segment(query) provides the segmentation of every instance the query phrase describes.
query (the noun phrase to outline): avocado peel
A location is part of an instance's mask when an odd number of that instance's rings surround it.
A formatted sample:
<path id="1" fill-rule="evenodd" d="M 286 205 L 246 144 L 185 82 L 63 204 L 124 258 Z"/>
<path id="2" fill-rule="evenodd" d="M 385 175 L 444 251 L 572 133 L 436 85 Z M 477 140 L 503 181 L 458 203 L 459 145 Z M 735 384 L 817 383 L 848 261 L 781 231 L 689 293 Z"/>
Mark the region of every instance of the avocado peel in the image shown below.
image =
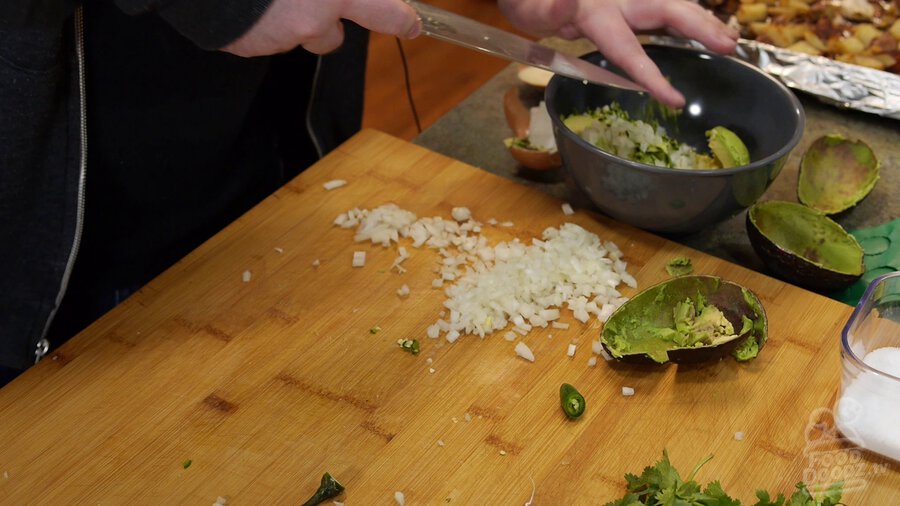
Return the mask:
<path id="1" fill-rule="evenodd" d="M 800 163 L 797 193 L 800 202 L 827 215 L 836 214 L 854 206 L 864 199 L 873 189 L 880 177 L 880 162 L 870 147 L 861 140 L 852 141 L 839 134 L 829 134 L 816 139 L 805 152 Z"/>
<path id="2" fill-rule="evenodd" d="M 616 360 L 662 364 L 670 362 L 693 363 L 720 359 L 730 354 L 740 361 L 750 360 L 758 354 L 767 340 L 767 321 L 762 305 L 754 294 L 748 289 L 714 276 L 688 275 L 671 279 L 646 289 L 624 304 L 607 320 L 600 337 L 601 346 Z"/>
<path id="3" fill-rule="evenodd" d="M 830 292 L 847 286 L 860 278 L 865 271 L 863 250 L 855 238 L 834 221 L 821 212 L 798 203 L 783 201 L 766 201 L 751 205 L 746 218 L 746 225 L 751 244 L 768 268 L 781 278 L 802 287 L 821 292 Z"/>

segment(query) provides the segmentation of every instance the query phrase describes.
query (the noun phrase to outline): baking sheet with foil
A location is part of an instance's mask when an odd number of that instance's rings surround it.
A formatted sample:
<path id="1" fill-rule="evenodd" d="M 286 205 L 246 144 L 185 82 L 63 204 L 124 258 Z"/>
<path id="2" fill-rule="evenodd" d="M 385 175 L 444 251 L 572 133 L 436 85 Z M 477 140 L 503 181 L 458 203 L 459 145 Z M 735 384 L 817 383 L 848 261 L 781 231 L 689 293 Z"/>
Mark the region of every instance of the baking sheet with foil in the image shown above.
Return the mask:
<path id="1" fill-rule="evenodd" d="M 756 66 L 781 80 L 786 86 L 812 95 L 825 102 L 844 108 L 857 110 L 895 119 L 900 119 L 900 75 L 836 61 L 828 58 L 791 51 L 755 41 L 740 39 L 735 56 Z M 698 42 L 664 36 L 645 36 L 642 41 L 658 44 L 703 48 Z"/>

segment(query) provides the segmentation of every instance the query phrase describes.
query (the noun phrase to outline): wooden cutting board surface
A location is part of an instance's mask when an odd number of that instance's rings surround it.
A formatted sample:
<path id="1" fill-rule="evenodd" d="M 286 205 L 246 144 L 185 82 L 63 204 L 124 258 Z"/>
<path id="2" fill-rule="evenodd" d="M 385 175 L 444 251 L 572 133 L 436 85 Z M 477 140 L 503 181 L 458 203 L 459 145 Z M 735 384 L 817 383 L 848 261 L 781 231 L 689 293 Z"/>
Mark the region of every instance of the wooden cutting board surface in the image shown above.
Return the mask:
<path id="1" fill-rule="evenodd" d="M 376 131 L 363 131 L 177 264 L 95 324 L 0 391 L 0 504 L 209 504 L 226 495 L 229 504 L 299 504 L 314 491 L 323 472 L 332 472 L 348 489 L 340 499 L 350 505 L 394 505 L 394 491 L 403 491 L 407 504 L 526 504 L 534 491 L 534 505 L 600 504 L 621 497 L 625 490 L 623 475 L 655 462 L 665 448 L 684 475 L 708 453 L 715 456 L 697 476 L 702 483 L 720 479 L 726 490 L 750 504 L 756 488 L 790 492 L 796 482 L 830 483 L 834 477 L 848 478 L 847 504 L 898 504 L 900 477 L 898 466 L 837 440 L 829 421 L 840 378 L 839 333 L 852 308 L 584 211 L 566 217 L 555 199 Z M 664 265 L 677 254 L 692 257 L 696 273 L 717 275 L 751 288 L 761 299 L 768 314 L 771 338 L 758 359 L 742 366 L 731 359 L 700 367 L 637 367 L 603 362 L 588 368 L 590 341 L 598 337 L 600 323 L 582 324 L 563 311 L 569 330 L 538 329 L 523 339 L 535 352 L 536 363 L 519 359 L 501 333 L 481 339 L 469 335 L 452 344 L 426 338 L 426 328 L 438 319 L 445 295 L 430 285 L 440 256 L 433 250 L 411 248 L 405 275 L 389 270 L 397 249 L 353 242 L 353 231 L 332 226 L 335 216 L 353 207 L 371 208 L 390 201 L 423 216 L 449 216 L 452 207 L 467 206 L 478 220 L 512 221 L 514 227 L 484 227 L 491 241 L 538 237 L 544 228 L 572 221 L 619 245 L 641 288 L 666 279 Z M 587 413 L 577 421 L 566 420 L 559 407 L 558 388 L 563 381 L 575 384 L 588 400 Z M 398 348 L 397 338 L 419 338 L 423 351 L 416 357 Z M 369 254 L 364 268 L 351 268 L 353 251 Z M 340 177 L 350 184 L 328 192 L 321 184 Z M 568 344 L 579 342 L 575 358 L 565 356 Z M 407 283 L 411 296 L 400 299 L 395 291 Z M 622 386 L 634 387 L 634 397 L 623 397 Z"/>

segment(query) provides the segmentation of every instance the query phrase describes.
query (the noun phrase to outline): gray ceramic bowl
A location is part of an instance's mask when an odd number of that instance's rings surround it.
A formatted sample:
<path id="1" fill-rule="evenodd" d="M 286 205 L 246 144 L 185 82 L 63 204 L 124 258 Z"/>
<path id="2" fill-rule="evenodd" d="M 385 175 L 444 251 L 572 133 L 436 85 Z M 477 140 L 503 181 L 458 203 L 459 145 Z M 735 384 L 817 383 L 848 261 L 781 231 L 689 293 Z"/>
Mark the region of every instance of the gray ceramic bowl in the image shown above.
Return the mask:
<path id="1" fill-rule="evenodd" d="M 710 171 L 698 171 L 661 168 L 627 160 L 602 151 L 564 126 L 561 117 L 617 102 L 635 119 L 642 119 L 650 95 L 590 84 L 556 75 L 552 78 L 545 92 L 545 99 L 564 166 L 574 182 L 601 211 L 616 219 L 648 230 L 665 233 L 684 233 L 693 232 L 734 215 L 751 205 L 761 196 L 779 173 L 789 154 L 801 138 L 804 126 L 804 114 L 801 104 L 791 91 L 775 79 L 751 65 L 733 58 L 699 50 L 652 45 L 644 45 L 648 54 L 687 100 L 683 113 L 675 120 L 659 121 L 670 134 L 704 152 L 708 152 L 705 132 L 718 124 L 731 129 L 746 143 L 752 163 L 746 166 Z M 600 53 L 591 53 L 583 58 L 618 72 Z"/>

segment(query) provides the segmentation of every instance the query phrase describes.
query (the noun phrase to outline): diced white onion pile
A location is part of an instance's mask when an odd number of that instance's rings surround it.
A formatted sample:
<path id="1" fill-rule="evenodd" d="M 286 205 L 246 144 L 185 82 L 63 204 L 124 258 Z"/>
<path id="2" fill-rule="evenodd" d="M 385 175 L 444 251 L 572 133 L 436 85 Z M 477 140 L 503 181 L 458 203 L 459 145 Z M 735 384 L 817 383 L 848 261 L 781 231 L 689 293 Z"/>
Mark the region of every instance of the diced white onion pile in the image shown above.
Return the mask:
<path id="1" fill-rule="evenodd" d="M 512 331 L 525 336 L 533 327 L 567 328 L 565 324 L 553 324 L 560 316 L 560 307 L 568 307 L 578 321 L 587 322 L 593 315 L 604 322 L 626 299 L 616 288 L 622 283 L 636 288 L 636 281 L 627 271 L 627 266 L 618 247 L 573 223 L 565 223 L 558 228 L 548 227 L 540 238 L 526 244 L 516 239 L 491 246 L 480 233 L 482 225 L 473 219 L 468 208 L 453 208 L 451 221 L 438 217 L 422 218 L 393 204 L 386 204 L 370 210 L 355 208 L 337 217 L 333 223 L 343 228 L 356 228 L 355 241 L 367 241 L 387 247 L 407 237 L 415 248 L 426 247 L 437 250 L 442 258 L 433 287 L 444 289 L 448 298 L 443 304 L 449 311 L 427 329 L 428 338 L 436 338 L 443 334 L 451 343 L 463 335 L 486 335 L 512 325 Z M 392 266 L 402 272 L 401 262 L 410 256 L 404 247 L 398 247 L 399 255 Z"/>

